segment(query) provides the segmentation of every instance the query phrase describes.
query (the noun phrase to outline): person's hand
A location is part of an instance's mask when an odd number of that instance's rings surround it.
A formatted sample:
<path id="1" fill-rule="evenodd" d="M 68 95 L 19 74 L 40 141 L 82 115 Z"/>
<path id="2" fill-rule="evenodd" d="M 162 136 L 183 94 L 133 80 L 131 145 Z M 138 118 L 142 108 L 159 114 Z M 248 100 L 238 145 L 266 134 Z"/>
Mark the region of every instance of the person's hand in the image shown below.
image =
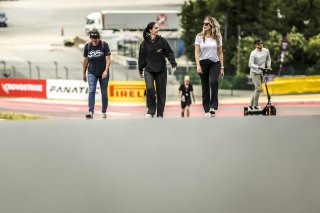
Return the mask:
<path id="1" fill-rule="evenodd" d="M 176 71 L 176 67 L 172 67 L 172 72 L 175 72 Z"/>
<path id="2" fill-rule="evenodd" d="M 220 75 L 223 79 L 224 75 L 224 69 L 222 67 L 220 70 Z"/>
<path id="3" fill-rule="evenodd" d="M 83 74 L 83 81 L 86 82 L 87 82 L 87 78 L 86 74 Z"/>
<path id="4" fill-rule="evenodd" d="M 103 79 L 107 78 L 108 74 L 108 72 L 109 71 L 105 70 L 102 75 L 102 79 Z"/>
<path id="5" fill-rule="evenodd" d="M 198 74 L 202 74 L 203 72 L 202 73 L 202 68 L 199 66 L 197 66 L 197 70 L 196 70 Z"/>
<path id="6" fill-rule="evenodd" d="M 181 95 L 180 100 L 183 102 L 185 102 L 185 96 L 183 95 Z"/>
<path id="7" fill-rule="evenodd" d="M 140 77 L 143 78 L 144 78 L 144 70 L 141 74 L 140 72 Z"/>

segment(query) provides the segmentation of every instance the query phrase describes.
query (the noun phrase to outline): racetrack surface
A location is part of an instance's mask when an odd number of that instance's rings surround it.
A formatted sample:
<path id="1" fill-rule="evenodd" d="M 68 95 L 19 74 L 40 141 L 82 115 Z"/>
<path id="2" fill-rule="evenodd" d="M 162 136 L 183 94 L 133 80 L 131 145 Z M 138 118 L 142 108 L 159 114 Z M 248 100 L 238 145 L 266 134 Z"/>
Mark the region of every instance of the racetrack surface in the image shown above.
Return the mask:
<path id="1" fill-rule="evenodd" d="M 0 169 L 1 173 L 0 184 L 0 212 L 11 213 L 85 213 L 89 212 L 100 213 L 104 212 L 121 213 L 133 212 L 140 213 L 178 213 L 210 212 L 231 213 L 271 213 L 320 213 L 320 171 L 319 167 L 320 157 L 319 130 L 320 116 L 285 116 L 267 117 L 261 116 L 239 117 L 218 117 L 212 118 L 202 118 L 180 119 L 175 118 L 155 119 L 120 119 L 100 120 L 58 119 L 38 121 L 8 121 L 0 122 Z"/>

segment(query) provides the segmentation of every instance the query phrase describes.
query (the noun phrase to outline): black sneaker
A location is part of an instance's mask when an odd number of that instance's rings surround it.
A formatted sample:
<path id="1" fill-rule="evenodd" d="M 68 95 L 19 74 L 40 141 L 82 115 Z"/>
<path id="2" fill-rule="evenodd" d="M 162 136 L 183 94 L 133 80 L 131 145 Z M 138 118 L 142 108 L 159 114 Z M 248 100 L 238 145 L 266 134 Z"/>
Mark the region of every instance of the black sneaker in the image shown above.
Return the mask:
<path id="1" fill-rule="evenodd" d="M 253 106 L 249 106 L 248 108 L 249 110 L 253 110 L 254 109 Z"/>
<path id="2" fill-rule="evenodd" d="M 88 119 L 92 119 L 93 117 L 93 112 L 89 111 L 89 112 L 85 114 L 85 117 Z"/>

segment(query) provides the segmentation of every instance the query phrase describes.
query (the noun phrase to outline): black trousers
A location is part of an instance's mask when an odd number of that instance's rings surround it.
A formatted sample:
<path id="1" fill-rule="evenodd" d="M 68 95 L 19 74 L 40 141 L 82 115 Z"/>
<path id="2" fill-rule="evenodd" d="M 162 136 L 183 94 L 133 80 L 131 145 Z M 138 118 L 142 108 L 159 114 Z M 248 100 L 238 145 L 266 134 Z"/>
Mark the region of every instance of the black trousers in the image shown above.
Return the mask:
<path id="1" fill-rule="evenodd" d="M 145 71 L 144 75 L 146 84 L 146 97 L 148 112 L 146 113 L 153 115 L 157 112 L 157 116 L 163 116 L 165 106 L 166 98 L 167 73 L 167 71 L 165 70 L 161 72 L 151 72 Z M 156 90 L 154 87 L 154 81 L 156 85 Z"/>
<path id="2" fill-rule="evenodd" d="M 202 87 L 202 101 L 204 110 L 206 113 L 209 112 L 210 108 L 214 108 L 216 111 L 218 108 L 218 81 L 221 67 L 220 62 L 214 62 L 210 60 L 201 60 L 200 63 L 201 68 L 203 73 L 198 75 L 200 75 L 200 76 Z"/>

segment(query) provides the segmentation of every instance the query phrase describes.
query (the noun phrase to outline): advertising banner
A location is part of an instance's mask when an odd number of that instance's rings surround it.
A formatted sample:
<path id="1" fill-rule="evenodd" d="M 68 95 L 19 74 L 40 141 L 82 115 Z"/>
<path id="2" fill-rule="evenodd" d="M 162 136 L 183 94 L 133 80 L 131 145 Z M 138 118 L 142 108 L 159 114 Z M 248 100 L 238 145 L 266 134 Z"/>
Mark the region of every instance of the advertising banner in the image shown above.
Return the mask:
<path id="1" fill-rule="evenodd" d="M 0 78 L 0 96 L 13 97 L 22 97 L 41 98 L 46 98 L 46 80 L 23 79 L 21 79 Z"/>
<path id="2" fill-rule="evenodd" d="M 47 98 L 49 99 L 53 99 L 74 100 L 88 100 L 88 96 L 89 90 L 88 83 L 83 81 L 84 80 L 52 80 L 48 79 L 47 82 Z M 97 83 L 96 97 L 94 98 L 97 100 L 101 100 L 101 95 L 99 83 Z"/>
<path id="3" fill-rule="evenodd" d="M 109 89 L 108 87 L 109 99 L 110 101 L 121 102 L 143 102 L 144 100 L 144 92 L 146 87 L 144 81 L 113 81 L 109 82 Z"/>
<path id="4" fill-rule="evenodd" d="M 88 100 L 88 91 L 89 93 L 88 83 L 81 80 L 47 80 L 47 98 L 50 99 L 76 100 Z M 109 101 L 120 102 L 144 102 L 145 81 L 109 81 L 108 87 L 108 91 Z M 97 84 L 96 96 L 96 100 L 101 100 L 101 95 L 99 81 Z"/>

